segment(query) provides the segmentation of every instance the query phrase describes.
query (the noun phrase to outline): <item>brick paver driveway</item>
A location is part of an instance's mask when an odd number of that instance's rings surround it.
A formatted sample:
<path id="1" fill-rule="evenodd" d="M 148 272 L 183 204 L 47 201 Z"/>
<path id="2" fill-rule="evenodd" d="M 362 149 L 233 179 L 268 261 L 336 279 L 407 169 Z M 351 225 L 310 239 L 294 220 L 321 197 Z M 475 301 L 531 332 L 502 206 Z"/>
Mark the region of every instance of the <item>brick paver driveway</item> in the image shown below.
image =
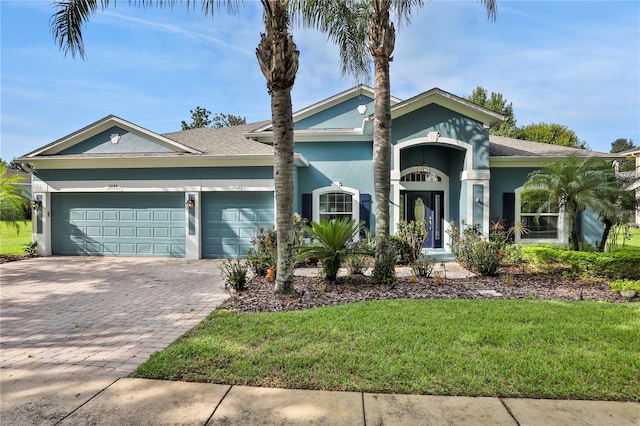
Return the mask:
<path id="1" fill-rule="evenodd" d="M 130 373 L 153 353 L 164 348 L 200 321 L 226 298 L 218 266 L 220 261 L 211 260 L 81 257 L 47 257 L 0 264 L 0 363 L 3 368 L 28 369 L 39 371 L 56 371 L 68 373 L 96 374 L 121 377 Z"/>

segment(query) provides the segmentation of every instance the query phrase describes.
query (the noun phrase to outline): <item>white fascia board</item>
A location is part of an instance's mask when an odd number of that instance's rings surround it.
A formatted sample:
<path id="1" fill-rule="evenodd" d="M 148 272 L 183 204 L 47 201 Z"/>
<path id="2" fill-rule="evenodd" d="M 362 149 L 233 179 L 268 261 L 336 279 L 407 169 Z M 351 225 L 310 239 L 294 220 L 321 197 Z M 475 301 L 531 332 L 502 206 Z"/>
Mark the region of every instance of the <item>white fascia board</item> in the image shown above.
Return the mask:
<path id="1" fill-rule="evenodd" d="M 539 167 L 545 165 L 564 159 L 569 158 L 569 156 L 564 155 L 562 156 L 514 156 L 506 156 L 490 157 L 490 168 L 497 167 L 495 168 L 516 167 Z M 606 160 L 612 160 L 618 158 L 610 154 L 605 154 L 601 155 L 590 155 L 578 156 L 586 160 L 592 158 Z"/>
<path id="2" fill-rule="evenodd" d="M 492 127 L 505 120 L 504 116 L 444 91 L 440 89 L 435 88 L 407 100 L 393 107 L 391 113 L 393 119 L 404 115 L 423 107 L 433 103 L 483 123 L 486 127 Z"/>
<path id="3" fill-rule="evenodd" d="M 184 152 L 197 154 L 201 152 L 185 145 L 129 122 L 114 116 L 108 116 L 86 127 L 25 155 L 24 158 L 35 158 L 42 155 L 50 155 L 58 153 L 114 126 L 117 126 L 137 135 L 148 139 L 177 152 Z"/>
<path id="4" fill-rule="evenodd" d="M 72 158 L 65 158 L 55 157 L 45 158 L 41 157 L 32 159 L 20 158 L 15 161 L 29 161 L 36 169 L 77 169 L 98 168 L 102 169 L 117 168 L 127 168 L 194 167 L 242 167 L 273 166 L 274 160 L 273 155 L 249 155 L 227 156 L 198 155 L 185 157 L 156 157 L 98 158 L 94 157 Z M 295 152 L 294 157 L 295 165 L 299 167 L 309 167 L 309 161 L 301 154 Z"/>
<path id="5" fill-rule="evenodd" d="M 198 155 L 185 157 L 175 156 L 153 157 L 105 157 L 99 158 L 95 157 L 65 158 L 53 156 L 51 157 L 21 158 L 15 161 L 27 161 L 34 165 L 34 169 L 76 169 L 99 168 L 103 169 L 114 168 L 146 168 L 169 167 L 227 167 L 250 166 L 273 166 L 273 155 L 267 155 L 212 156 L 208 155 Z"/>
<path id="6" fill-rule="evenodd" d="M 301 142 L 334 142 L 357 141 L 371 141 L 373 136 L 363 133 L 363 128 L 358 128 L 350 129 L 306 129 L 294 130 L 294 139 L 296 143 Z M 264 143 L 273 143 L 273 133 L 269 131 L 257 133 L 253 132 L 244 134 L 245 137 Z"/>
<path id="7" fill-rule="evenodd" d="M 37 192 L 45 193 L 56 192 L 176 192 L 227 191 L 274 191 L 274 179 L 212 179 L 160 180 L 115 180 L 73 181 L 55 181 L 45 182 L 39 181 L 34 183 Z"/>

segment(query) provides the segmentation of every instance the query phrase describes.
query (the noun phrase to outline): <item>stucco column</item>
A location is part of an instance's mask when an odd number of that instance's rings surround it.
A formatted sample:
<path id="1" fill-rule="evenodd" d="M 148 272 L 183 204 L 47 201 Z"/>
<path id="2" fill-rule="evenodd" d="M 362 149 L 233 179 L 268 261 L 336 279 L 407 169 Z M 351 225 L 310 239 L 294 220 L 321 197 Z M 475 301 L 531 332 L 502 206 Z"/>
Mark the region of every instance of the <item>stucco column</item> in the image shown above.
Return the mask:
<path id="1" fill-rule="evenodd" d="M 52 256 L 51 237 L 51 192 L 34 192 L 31 199 L 36 200 L 41 202 L 40 208 L 32 210 L 32 241 L 37 243 L 36 253 L 40 256 Z"/>
<path id="2" fill-rule="evenodd" d="M 185 258 L 190 259 L 201 259 L 201 210 L 201 191 L 185 191 L 185 206 L 188 202 L 192 207 L 186 209 L 185 220 Z"/>

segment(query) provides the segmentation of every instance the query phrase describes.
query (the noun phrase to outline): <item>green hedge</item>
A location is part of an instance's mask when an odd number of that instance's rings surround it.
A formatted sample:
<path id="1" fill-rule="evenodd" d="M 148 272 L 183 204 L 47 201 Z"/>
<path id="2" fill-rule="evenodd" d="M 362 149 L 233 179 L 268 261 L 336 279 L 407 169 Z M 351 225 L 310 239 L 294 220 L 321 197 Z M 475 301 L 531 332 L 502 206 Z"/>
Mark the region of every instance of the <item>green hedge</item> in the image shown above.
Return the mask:
<path id="1" fill-rule="evenodd" d="M 604 253 L 596 252 L 579 252 L 568 250 L 560 246 L 542 245 L 529 246 L 523 245 L 524 255 L 530 263 L 552 270 L 559 265 L 564 265 L 570 267 L 572 271 L 584 276 L 594 276 L 611 279 L 628 279 L 635 280 L 640 279 L 640 247 L 627 247 Z"/>

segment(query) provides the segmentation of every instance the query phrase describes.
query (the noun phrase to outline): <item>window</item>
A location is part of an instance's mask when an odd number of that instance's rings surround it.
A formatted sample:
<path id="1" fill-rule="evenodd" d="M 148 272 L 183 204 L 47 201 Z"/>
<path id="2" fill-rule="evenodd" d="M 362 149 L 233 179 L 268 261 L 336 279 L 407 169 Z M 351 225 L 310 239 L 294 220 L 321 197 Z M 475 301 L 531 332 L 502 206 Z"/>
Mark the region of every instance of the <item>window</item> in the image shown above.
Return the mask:
<path id="1" fill-rule="evenodd" d="M 564 238 L 562 217 L 559 212 L 559 208 L 558 203 L 546 203 L 540 211 L 541 203 L 527 202 L 521 200 L 522 187 L 516 190 L 516 220 L 521 222 L 528 232 L 520 235 L 519 240 L 526 242 L 562 242 Z"/>
<path id="2" fill-rule="evenodd" d="M 329 220 L 346 217 L 358 222 L 360 219 L 359 209 L 360 195 L 359 191 L 355 189 L 344 187 L 339 183 L 335 182 L 329 187 L 320 188 L 313 191 L 313 220 L 319 222 L 324 219 Z"/>
<path id="3" fill-rule="evenodd" d="M 521 220 L 524 226 L 528 229 L 528 233 L 521 236 L 522 239 L 531 239 L 535 240 L 546 239 L 558 239 L 558 209 L 557 205 L 547 205 L 545 209 L 538 215 L 538 209 L 539 205 L 535 205 L 531 203 L 525 203 L 521 205 Z"/>
<path id="4" fill-rule="evenodd" d="M 329 220 L 344 217 L 352 218 L 353 214 L 353 203 L 351 194 L 336 192 L 332 192 L 319 195 L 319 210 L 320 220 L 325 219 Z"/>

